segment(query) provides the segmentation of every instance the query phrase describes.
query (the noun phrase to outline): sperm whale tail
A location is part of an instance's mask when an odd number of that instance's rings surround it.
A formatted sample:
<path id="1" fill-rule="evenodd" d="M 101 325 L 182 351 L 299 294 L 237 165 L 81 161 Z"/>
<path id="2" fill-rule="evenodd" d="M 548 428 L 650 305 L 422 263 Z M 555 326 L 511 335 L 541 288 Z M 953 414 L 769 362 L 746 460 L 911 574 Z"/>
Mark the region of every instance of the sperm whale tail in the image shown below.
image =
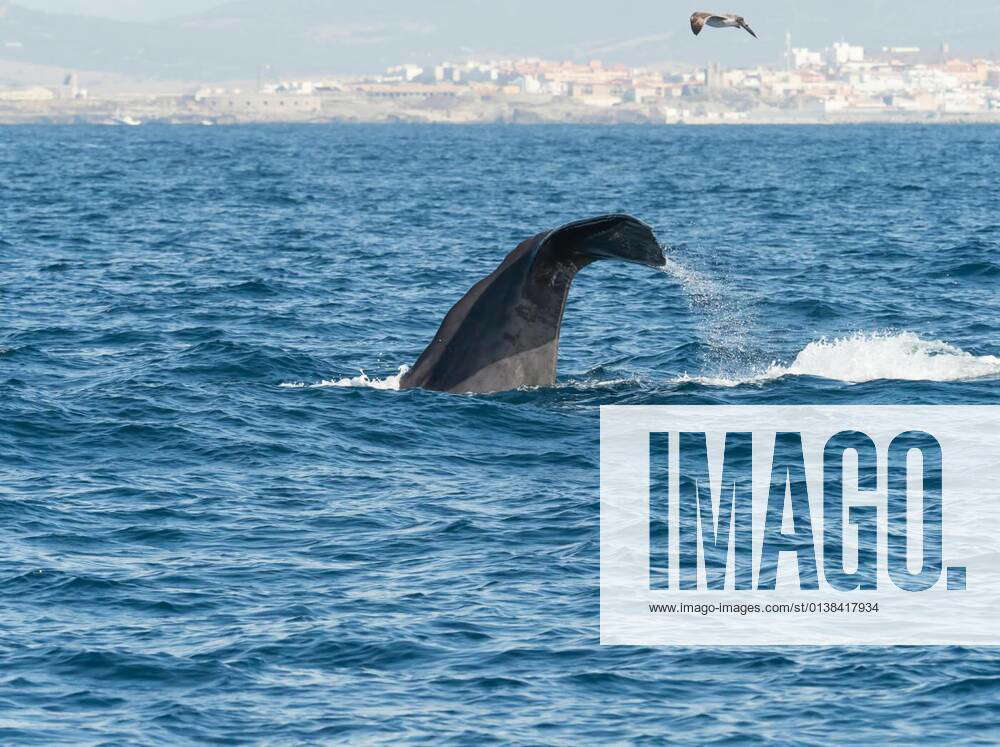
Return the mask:
<path id="1" fill-rule="evenodd" d="M 402 389 L 420 388 L 457 393 L 480 393 L 504 391 L 522 387 L 551 386 L 555 383 L 560 329 L 569 289 L 577 272 L 595 261 L 612 259 L 661 268 L 666 261 L 661 247 L 649 226 L 632 216 L 616 214 L 579 221 L 537 235 L 521 243 L 491 274 L 476 284 L 448 313 L 432 341 L 400 383 Z"/>

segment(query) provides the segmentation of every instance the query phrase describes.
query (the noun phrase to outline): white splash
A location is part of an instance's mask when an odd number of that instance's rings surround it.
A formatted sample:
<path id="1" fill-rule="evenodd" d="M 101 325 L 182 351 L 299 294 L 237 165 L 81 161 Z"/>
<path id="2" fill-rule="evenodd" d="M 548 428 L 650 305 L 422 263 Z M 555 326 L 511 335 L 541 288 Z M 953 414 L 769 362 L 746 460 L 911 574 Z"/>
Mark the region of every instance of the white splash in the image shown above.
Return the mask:
<path id="1" fill-rule="evenodd" d="M 968 380 L 1000 375 L 1000 356 L 976 356 L 940 340 L 926 340 L 912 332 L 859 332 L 847 337 L 814 341 L 804 348 L 790 365 L 772 364 L 765 369 L 742 377 L 694 377 L 686 374 L 676 379 L 677 383 L 694 382 L 709 386 L 729 387 L 766 382 L 787 376 L 811 376 L 851 383 L 860 383 L 878 380 L 934 381 L 939 382 Z"/>
<path id="2" fill-rule="evenodd" d="M 796 358 L 786 373 L 793 375 L 810 375 L 852 382 L 863 382 L 881 379 L 943 381 L 965 380 L 1000 375 L 1000 356 L 975 356 L 943 341 L 923 339 L 913 332 L 891 333 L 876 333 L 858 333 L 850 337 L 810 343 Z"/>
<path id="3" fill-rule="evenodd" d="M 399 391 L 401 379 L 409 370 L 409 366 L 404 365 L 399 367 L 399 374 L 382 379 L 372 379 L 362 370 L 359 376 L 343 378 L 335 380 L 326 380 L 313 384 L 307 384 L 303 382 L 294 382 L 282 383 L 280 387 L 297 389 L 306 388 L 327 388 L 331 387 L 348 388 L 369 388 L 379 390 Z"/>
<path id="4" fill-rule="evenodd" d="M 692 303 L 700 306 L 704 306 L 717 301 L 723 294 L 722 288 L 718 282 L 700 272 L 687 268 L 670 258 L 666 258 L 666 262 L 660 270 L 681 282 L 687 295 L 691 298 Z"/>
<path id="5" fill-rule="evenodd" d="M 673 379 L 672 383 L 679 384 L 695 383 L 703 386 L 729 388 L 754 384 L 760 384 L 780 378 L 785 373 L 771 373 L 781 367 L 773 365 L 765 371 L 757 374 L 751 374 L 744 377 L 706 376 L 696 376 L 685 373 Z"/>
<path id="6" fill-rule="evenodd" d="M 745 368 L 754 358 L 751 341 L 753 336 L 751 331 L 755 321 L 755 314 L 744 295 L 716 279 L 699 271 L 689 268 L 668 257 L 661 271 L 680 282 L 690 307 L 700 318 L 701 337 L 707 346 L 710 357 L 718 367 L 728 370 Z"/>

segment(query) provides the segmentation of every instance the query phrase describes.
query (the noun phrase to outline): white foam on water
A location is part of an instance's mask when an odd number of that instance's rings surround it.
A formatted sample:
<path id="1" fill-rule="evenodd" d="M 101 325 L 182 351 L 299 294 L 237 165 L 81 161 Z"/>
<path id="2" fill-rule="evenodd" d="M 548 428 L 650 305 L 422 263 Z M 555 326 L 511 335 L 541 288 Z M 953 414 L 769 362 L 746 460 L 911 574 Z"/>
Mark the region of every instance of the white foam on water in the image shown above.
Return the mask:
<path id="1" fill-rule="evenodd" d="M 589 390 L 594 389 L 603 389 L 626 385 L 638 385 L 642 382 L 634 376 L 627 378 L 578 380 L 574 380 L 557 381 L 554 388 L 564 388 Z M 536 389 L 539 387 L 531 387 Z"/>
<path id="2" fill-rule="evenodd" d="M 774 362 L 765 369 L 734 377 L 698 377 L 685 374 L 676 379 L 676 383 L 696 382 L 707 386 L 729 387 L 762 383 L 787 376 L 811 376 L 851 383 L 860 383 L 878 380 L 934 381 L 940 382 L 969 380 L 1000 375 L 1000 356 L 976 356 L 940 340 L 927 340 L 912 332 L 859 332 L 843 338 L 823 339 L 809 343 L 788 366 Z"/>
<path id="3" fill-rule="evenodd" d="M 1000 356 L 976 356 L 948 343 L 938 340 L 927 340 L 912 332 L 858 332 L 846 337 L 813 341 L 804 347 L 789 365 L 773 362 L 768 366 L 739 375 L 694 376 L 686 373 L 672 380 L 674 384 L 695 383 L 706 386 L 727 388 L 765 383 L 790 376 L 809 376 L 850 383 L 861 383 L 878 380 L 934 381 L 938 382 L 961 381 L 1000 376 Z M 283 388 L 368 388 L 378 390 L 399 391 L 402 376 L 410 369 L 405 365 L 399 367 L 398 375 L 371 379 L 363 370 L 358 376 L 327 380 L 316 383 L 290 382 L 279 384 Z M 604 388 L 639 382 L 634 378 L 605 380 L 559 382 L 558 387 Z"/>
<path id="4" fill-rule="evenodd" d="M 777 366 L 773 366 L 764 372 L 743 377 L 707 376 L 694 376 L 685 372 L 671 381 L 676 384 L 696 383 L 705 386 L 714 387 L 729 388 L 753 384 L 760 384 L 780 378 L 785 374 L 773 374 L 769 373 Z"/>
<path id="5" fill-rule="evenodd" d="M 359 376 L 349 377 L 333 380 L 325 380 L 312 384 L 301 382 L 294 382 L 282 383 L 279 387 L 296 389 L 307 388 L 328 388 L 332 387 L 343 388 L 369 388 L 379 390 L 399 391 L 401 379 L 409 370 L 410 366 L 404 365 L 399 367 L 399 371 L 397 375 L 387 377 L 383 379 L 372 379 L 362 370 Z"/>

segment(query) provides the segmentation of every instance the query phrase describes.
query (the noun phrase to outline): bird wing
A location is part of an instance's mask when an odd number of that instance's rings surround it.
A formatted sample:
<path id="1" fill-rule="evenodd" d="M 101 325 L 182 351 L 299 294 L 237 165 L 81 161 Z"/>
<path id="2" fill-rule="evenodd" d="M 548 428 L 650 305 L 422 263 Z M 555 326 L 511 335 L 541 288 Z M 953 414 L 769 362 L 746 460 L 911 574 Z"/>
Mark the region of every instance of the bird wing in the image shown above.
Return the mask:
<path id="1" fill-rule="evenodd" d="M 693 33 L 697 36 L 703 28 L 707 20 L 715 14 L 702 12 L 697 12 L 692 15 L 690 21 Z"/>

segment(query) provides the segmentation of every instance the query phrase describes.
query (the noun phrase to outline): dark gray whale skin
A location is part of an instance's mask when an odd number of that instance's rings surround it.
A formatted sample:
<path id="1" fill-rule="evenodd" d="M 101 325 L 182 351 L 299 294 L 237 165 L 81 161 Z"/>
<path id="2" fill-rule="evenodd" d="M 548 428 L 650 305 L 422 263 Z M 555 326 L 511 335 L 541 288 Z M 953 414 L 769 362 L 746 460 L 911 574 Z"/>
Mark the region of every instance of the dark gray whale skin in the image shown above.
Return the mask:
<path id="1" fill-rule="evenodd" d="M 567 297 L 574 277 L 582 269 L 597 260 L 619 260 L 660 268 L 666 261 L 661 246 L 649 226 L 632 216 L 615 214 L 578 221 L 538 235 L 521 243 L 490 275 L 476 284 L 448 313 L 431 343 L 401 380 L 400 389 L 420 388 L 451 393 L 492 393 L 524 387 L 547 387 L 555 385 L 560 329 Z"/>

